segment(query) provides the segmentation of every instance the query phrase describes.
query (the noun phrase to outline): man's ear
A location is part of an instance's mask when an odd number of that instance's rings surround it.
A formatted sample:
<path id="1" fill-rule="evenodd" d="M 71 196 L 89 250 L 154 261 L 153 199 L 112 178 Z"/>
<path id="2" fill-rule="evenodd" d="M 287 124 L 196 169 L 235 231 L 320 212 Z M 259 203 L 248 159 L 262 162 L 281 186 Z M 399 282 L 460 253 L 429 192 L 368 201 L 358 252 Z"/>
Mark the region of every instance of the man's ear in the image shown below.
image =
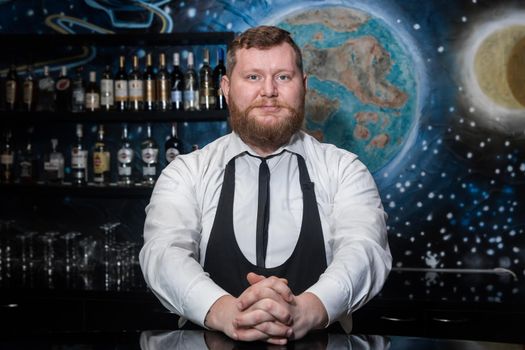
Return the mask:
<path id="1" fill-rule="evenodd" d="M 222 92 L 226 101 L 227 104 L 229 104 L 229 98 L 230 82 L 228 76 L 224 75 L 223 75 L 221 79 L 221 84 L 220 82 Z"/>
<path id="2" fill-rule="evenodd" d="M 308 76 L 305 74 L 303 74 L 303 82 L 304 90 L 306 91 L 308 87 Z"/>

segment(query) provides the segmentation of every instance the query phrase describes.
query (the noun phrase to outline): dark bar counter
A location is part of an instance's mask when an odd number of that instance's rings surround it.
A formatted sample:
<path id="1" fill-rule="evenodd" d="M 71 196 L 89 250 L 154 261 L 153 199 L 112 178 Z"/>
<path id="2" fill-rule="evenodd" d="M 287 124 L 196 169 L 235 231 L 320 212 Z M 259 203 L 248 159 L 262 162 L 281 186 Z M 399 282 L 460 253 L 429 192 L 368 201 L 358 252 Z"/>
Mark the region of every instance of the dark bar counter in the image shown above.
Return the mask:
<path id="1" fill-rule="evenodd" d="M 314 332 L 297 341 L 290 341 L 287 346 L 274 346 L 261 342 L 246 343 L 233 341 L 220 333 L 199 331 L 154 331 L 148 330 L 139 332 L 111 333 L 103 333 L 48 335 L 0 336 L 0 348 L 7 350 L 48 349 L 74 350 L 121 349 L 153 350 L 198 349 L 222 350 L 245 349 L 271 349 L 344 350 L 407 350 L 429 350 L 433 349 L 446 350 L 523 350 L 523 345 L 518 344 L 446 339 L 438 339 L 414 337 L 371 335 L 351 335 Z"/>
<path id="2" fill-rule="evenodd" d="M 505 274 L 413 272 L 408 271 L 393 271 L 380 294 L 362 308 L 353 313 L 353 334 L 376 334 L 389 335 L 391 343 L 402 342 L 395 336 L 467 340 L 525 344 L 525 285 L 522 277 Z M 169 312 L 145 286 L 138 270 L 135 283 L 107 285 L 101 273 L 90 283 L 81 280 L 57 278 L 51 286 L 45 281 L 35 281 L 33 287 L 11 283 L 0 286 L 0 335 L 10 334 L 19 342 L 27 334 L 52 339 L 52 334 L 57 334 L 60 340 L 62 335 L 88 334 L 87 340 L 96 335 L 113 334 L 135 336 L 141 331 L 146 329 L 177 330 L 178 316 Z"/>

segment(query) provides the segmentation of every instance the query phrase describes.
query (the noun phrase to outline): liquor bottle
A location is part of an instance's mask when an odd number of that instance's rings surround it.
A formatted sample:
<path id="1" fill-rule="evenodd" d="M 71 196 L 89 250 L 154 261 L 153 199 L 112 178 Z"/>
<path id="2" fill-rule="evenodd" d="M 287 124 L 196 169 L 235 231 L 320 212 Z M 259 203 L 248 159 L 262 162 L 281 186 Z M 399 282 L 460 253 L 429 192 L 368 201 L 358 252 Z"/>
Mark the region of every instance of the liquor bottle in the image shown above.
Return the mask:
<path id="1" fill-rule="evenodd" d="M 171 87 L 170 76 L 166 68 L 166 58 L 164 53 L 160 53 L 159 58 L 159 69 L 156 77 L 157 109 L 161 111 L 165 111 L 171 108 L 170 94 L 171 96 Z"/>
<path id="2" fill-rule="evenodd" d="M 125 57 L 120 55 L 119 60 L 119 69 L 115 77 L 114 87 L 115 89 L 115 106 L 118 111 L 124 111 L 128 109 L 128 95 L 129 97 L 128 88 L 128 84 L 127 80 L 128 80 L 127 74 L 125 68 Z"/>
<path id="3" fill-rule="evenodd" d="M 200 99 L 199 104 L 201 110 L 209 110 L 215 108 L 215 94 L 213 80 L 213 72 L 211 67 L 209 63 L 210 62 L 209 55 L 209 50 L 205 47 L 203 57 L 203 63 L 201 68 L 199 71 L 200 84 L 199 85 L 199 95 Z"/>
<path id="4" fill-rule="evenodd" d="M 13 173 L 14 155 L 12 141 L 12 137 L 11 130 L 7 130 L 4 135 L 4 141 L 2 146 L 2 150 L 0 156 L 0 171 L 1 169 L 0 178 L 0 183 L 11 183 L 13 180 Z"/>
<path id="5" fill-rule="evenodd" d="M 81 186 L 86 184 L 88 179 L 88 152 L 85 147 L 83 141 L 83 129 L 82 124 L 76 124 L 76 141 L 73 146 L 71 150 L 71 159 L 72 177 L 72 181 L 73 185 Z"/>
<path id="6" fill-rule="evenodd" d="M 199 100 L 198 81 L 197 74 L 194 68 L 194 57 L 192 52 L 189 52 L 187 59 L 187 69 L 184 76 L 184 93 L 183 97 L 184 103 L 184 110 L 189 111 L 193 111 L 198 110 L 199 104 Z"/>
<path id="7" fill-rule="evenodd" d="M 33 74 L 33 69 L 31 65 L 28 65 L 27 70 L 26 76 L 24 80 L 23 87 L 23 111 L 35 111 L 36 92 L 37 92 L 34 75 Z"/>
<path id="8" fill-rule="evenodd" d="M 13 111 L 17 109 L 18 105 L 18 91 L 19 87 L 18 76 L 15 65 L 11 64 L 6 78 L 5 85 L 5 97 L 6 109 L 9 111 Z"/>
<path id="9" fill-rule="evenodd" d="M 183 153 L 183 146 L 182 141 L 178 138 L 177 133 L 177 127 L 176 123 L 173 123 L 171 129 L 171 135 L 167 139 L 165 143 L 165 154 L 166 160 L 168 164 L 172 161 L 179 155 Z"/>
<path id="10" fill-rule="evenodd" d="M 134 54 L 133 59 L 132 71 L 129 73 L 128 80 L 129 104 L 129 109 L 133 111 L 138 111 L 142 110 L 143 106 L 144 96 L 144 89 L 142 76 L 139 69 L 139 64 L 138 57 Z"/>
<path id="11" fill-rule="evenodd" d="M 21 183 L 31 183 L 37 180 L 37 163 L 35 155 L 33 152 L 32 139 L 32 133 L 33 131 L 31 127 L 28 132 L 28 137 L 27 142 L 24 148 L 20 152 L 18 159 L 19 179 Z"/>
<path id="12" fill-rule="evenodd" d="M 151 111 L 155 109 L 156 100 L 157 96 L 156 85 L 156 79 L 153 67 L 152 58 L 151 52 L 146 55 L 146 68 L 143 76 L 144 86 L 144 110 Z"/>
<path id="13" fill-rule="evenodd" d="M 102 75 L 100 82 L 100 105 L 103 110 L 108 111 L 112 109 L 114 105 L 114 83 L 111 71 L 111 67 L 107 64 Z"/>
<path id="14" fill-rule="evenodd" d="M 44 75 L 39 79 L 38 84 L 38 94 L 37 111 L 54 111 L 55 103 L 55 81 L 50 75 L 48 66 L 44 66 Z"/>
<path id="15" fill-rule="evenodd" d="M 110 153 L 105 143 L 104 136 L 104 129 L 103 125 L 99 125 L 98 129 L 98 133 L 97 140 L 93 152 L 93 172 L 94 174 L 93 179 L 95 183 L 101 185 L 108 184 L 110 180 Z"/>
<path id="16" fill-rule="evenodd" d="M 213 72 L 213 78 L 216 97 L 215 109 L 219 110 L 223 110 L 227 108 L 225 98 L 221 88 L 221 81 L 223 76 L 226 75 L 226 69 L 224 63 L 224 53 L 223 49 L 219 48 L 217 52 L 217 64 Z"/>
<path id="17" fill-rule="evenodd" d="M 95 111 L 99 110 L 100 106 L 100 92 L 98 86 L 96 82 L 96 71 L 90 71 L 89 76 L 89 82 L 86 89 L 85 98 L 85 109 L 88 111 Z"/>
<path id="18" fill-rule="evenodd" d="M 146 138 L 142 141 L 141 145 L 142 167 L 143 183 L 147 185 L 153 185 L 156 179 L 157 173 L 157 169 L 159 149 L 157 143 L 152 137 L 151 125 L 148 122 L 147 129 L 147 133 Z"/>
<path id="19" fill-rule="evenodd" d="M 171 97 L 172 109 L 177 110 L 183 110 L 183 98 L 184 80 L 184 76 L 180 68 L 180 56 L 177 52 L 173 54 L 173 69 L 171 75 Z"/>
<path id="20" fill-rule="evenodd" d="M 118 162 L 118 180 L 120 185 L 128 186 L 132 184 L 132 165 L 134 157 L 134 154 L 128 134 L 128 130 L 127 125 L 124 125 L 122 130 L 121 145 L 119 150 L 117 154 Z"/>
<path id="21" fill-rule="evenodd" d="M 67 75 L 67 66 L 62 66 L 60 75 L 55 85 L 56 95 L 56 111 L 71 111 L 72 93 L 72 85 L 70 80 Z"/>
<path id="22" fill-rule="evenodd" d="M 72 112 L 83 112 L 85 108 L 85 90 L 84 83 L 82 75 L 83 71 L 83 67 L 79 66 L 76 70 L 76 74 L 73 81 L 72 96 Z"/>
<path id="23" fill-rule="evenodd" d="M 58 141 L 55 137 L 51 141 L 51 151 L 45 156 L 44 165 L 44 177 L 47 183 L 61 183 L 64 178 L 64 157 L 62 153 L 57 150 Z"/>

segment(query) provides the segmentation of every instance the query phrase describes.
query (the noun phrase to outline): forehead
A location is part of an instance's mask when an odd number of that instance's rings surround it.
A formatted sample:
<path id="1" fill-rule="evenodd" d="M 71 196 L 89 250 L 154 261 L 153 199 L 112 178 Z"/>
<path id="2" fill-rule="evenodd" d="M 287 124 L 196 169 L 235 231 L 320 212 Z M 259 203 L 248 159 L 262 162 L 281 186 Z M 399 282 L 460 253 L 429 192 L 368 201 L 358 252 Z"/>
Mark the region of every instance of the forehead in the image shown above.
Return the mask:
<path id="1" fill-rule="evenodd" d="M 265 49 L 251 48 L 248 49 L 244 48 L 239 49 L 236 53 L 236 63 L 234 69 L 234 71 L 238 69 L 243 71 L 252 69 L 265 70 L 298 70 L 296 62 L 296 54 L 292 47 L 287 43 L 282 43 L 280 45 Z"/>

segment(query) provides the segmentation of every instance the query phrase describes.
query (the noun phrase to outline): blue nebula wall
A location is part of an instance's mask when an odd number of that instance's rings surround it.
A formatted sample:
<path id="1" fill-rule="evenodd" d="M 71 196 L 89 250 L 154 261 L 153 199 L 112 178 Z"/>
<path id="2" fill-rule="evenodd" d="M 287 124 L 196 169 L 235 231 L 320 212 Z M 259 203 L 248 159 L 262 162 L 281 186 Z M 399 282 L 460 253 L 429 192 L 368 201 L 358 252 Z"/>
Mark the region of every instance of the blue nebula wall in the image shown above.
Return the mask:
<path id="1" fill-rule="evenodd" d="M 306 128 L 317 136 L 357 153 L 373 172 L 388 213 L 389 238 L 397 267 L 487 268 L 504 267 L 523 277 L 525 273 L 525 105 L 523 87 L 515 86 L 516 77 L 525 77 L 525 68 L 513 66 L 525 36 L 525 4 L 521 1 L 490 1 L 472 0 L 450 1 L 430 0 L 421 2 L 396 0 L 338 1 L 337 5 L 321 1 L 182 1 L 129 1 L 107 0 L 64 1 L 5 1 L 0 1 L 0 30 L 2 34 L 25 32 L 70 34 L 92 32 L 130 32 L 241 31 L 258 24 L 278 24 L 291 31 L 305 51 L 306 63 L 315 61 L 322 53 L 349 45 L 340 57 L 347 57 L 349 69 L 363 63 L 350 60 L 367 43 L 378 53 L 370 58 L 369 65 L 361 65 L 362 72 L 377 79 L 372 87 L 367 79 L 343 81 L 350 74 L 342 64 L 340 80 L 330 78 L 339 61 L 333 60 L 321 70 L 306 66 L 314 102 L 308 106 Z M 181 135 L 188 145 L 196 143 L 202 146 L 228 131 L 224 123 L 190 124 L 182 125 Z M 94 54 L 68 64 L 99 65 L 100 56 Z M 344 9 L 347 19 L 327 16 L 335 6 Z M 141 214 L 130 226 L 140 236 Z M 168 133 L 168 125 L 156 130 L 159 138 Z M 131 133 L 137 139 L 142 132 L 140 126 Z M 355 27 L 344 27 L 351 22 Z"/>

